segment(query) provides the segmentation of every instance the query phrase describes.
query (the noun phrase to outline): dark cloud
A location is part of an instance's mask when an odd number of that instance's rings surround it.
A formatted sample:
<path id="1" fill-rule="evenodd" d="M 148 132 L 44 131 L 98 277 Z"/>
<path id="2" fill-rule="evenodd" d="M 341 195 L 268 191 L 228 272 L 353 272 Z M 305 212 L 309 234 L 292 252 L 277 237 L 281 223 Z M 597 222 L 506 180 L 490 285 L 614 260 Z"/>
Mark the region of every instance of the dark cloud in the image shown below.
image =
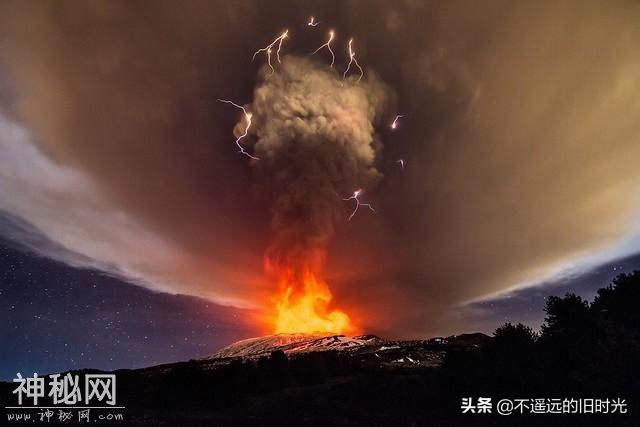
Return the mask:
<path id="1" fill-rule="evenodd" d="M 284 50 L 302 55 L 324 43 L 329 24 L 336 30 L 337 69 L 346 66 L 346 42 L 352 35 L 366 76 L 374 72 L 397 93 L 398 111 L 407 115 L 397 133 L 387 132 L 385 120 L 377 124 L 382 146 L 372 164 L 386 177 L 369 193 L 378 213 L 338 224 L 325 273 L 338 298 L 365 327 L 402 334 L 445 332 L 459 327 L 443 315 L 454 305 L 542 279 L 585 256 L 607 249 L 637 232 L 640 114 L 639 6 L 633 2 L 454 3 L 406 2 L 190 2 L 180 4 L 169 2 L 69 2 L 64 4 L 11 2 L 0 5 L 2 84 L 3 113 L 0 138 L 3 196 L 0 208 L 35 225 L 43 234 L 65 248 L 103 264 L 113 264 L 150 286 L 237 303 L 256 304 L 270 285 L 263 276 L 261 258 L 271 236 L 269 204 L 256 194 L 256 181 L 246 158 L 234 152 L 232 129 L 240 115 L 215 100 L 219 97 L 250 103 L 261 60 L 250 63 L 252 53 L 288 27 L 291 33 Z M 323 24 L 312 29 L 304 24 L 311 13 Z M 394 162 L 401 156 L 407 164 L 403 174 Z"/>

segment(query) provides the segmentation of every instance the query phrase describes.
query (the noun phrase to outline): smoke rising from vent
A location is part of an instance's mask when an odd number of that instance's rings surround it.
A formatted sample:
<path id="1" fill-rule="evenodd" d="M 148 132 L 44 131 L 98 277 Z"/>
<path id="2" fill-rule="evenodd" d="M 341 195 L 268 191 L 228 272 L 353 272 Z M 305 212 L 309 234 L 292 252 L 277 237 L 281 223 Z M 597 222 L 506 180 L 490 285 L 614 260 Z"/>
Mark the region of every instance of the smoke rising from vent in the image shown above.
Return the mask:
<path id="1" fill-rule="evenodd" d="M 344 197 L 358 188 L 371 190 L 383 175 L 374 167 L 381 145 L 374 126 L 389 98 L 388 88 L 374 75 L 358 83 L 356 78 L 343 79 L 334 69 L 300 57 L 286 56 L 278 72 L 273 74 L 266 68 L 262 69 L 259 83 L 255 89 L 254 100 L 249 108 L 253 114 L 255 124 L 251 130 L 255 143 L 254 152 L 261 160 L 253 162 L 272 204 L 272 226 L 275 237 L 267 255 L 267 263 L 317 271 L 321 266 L 326 245 L 333 235 L 335 223 L 346 219 Z M 244 129 L 244 123 L 240 123 L 235 127 L 236 134 Z"/>

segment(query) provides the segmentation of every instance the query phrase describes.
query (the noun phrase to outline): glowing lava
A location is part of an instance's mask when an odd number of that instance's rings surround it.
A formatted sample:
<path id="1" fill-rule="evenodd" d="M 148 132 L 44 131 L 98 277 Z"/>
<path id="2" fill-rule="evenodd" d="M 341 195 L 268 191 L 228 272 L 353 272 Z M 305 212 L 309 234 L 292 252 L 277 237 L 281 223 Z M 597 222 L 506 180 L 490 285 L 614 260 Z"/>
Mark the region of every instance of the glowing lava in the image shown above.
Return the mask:
<path id="1" fill-rule="evenodd" d="M 330 333 L 341 334 L 354 333 L 355 329 L 348 315 L 342 311 L 329 308 L 333 297 L 330 290 L 326 283 L 318 278 L 311 271 L 296 274 L 292 269 L 287 269 L 278 273 L 278 286 L 280 293 L 275 299 L 276 311 L 274 321 L 275 333 Z"/>

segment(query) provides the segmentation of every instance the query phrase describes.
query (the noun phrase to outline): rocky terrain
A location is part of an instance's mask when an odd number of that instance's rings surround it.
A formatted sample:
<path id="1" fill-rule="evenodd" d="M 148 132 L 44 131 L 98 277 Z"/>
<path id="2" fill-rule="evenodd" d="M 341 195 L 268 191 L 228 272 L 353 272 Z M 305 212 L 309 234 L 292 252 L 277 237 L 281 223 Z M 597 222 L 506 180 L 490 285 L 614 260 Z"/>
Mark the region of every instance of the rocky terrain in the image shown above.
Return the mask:
<path id="1" fill-rule="evenodd" d="M 364 335 L 349 337 L 344 335 L 324 334 L 279 334 L 242 340 L 227 346 L 204 358 L 204 362 L 212 362 L 216 365 L 228 363 L 235 359 L 246 360 L 258 359 L 262 357 L 269 357 L 274 352 L 280 351 L 290 358 L 305 354 L 317 352 L 336 351 L 344 354 L 360 363 L 385 367 L 437 367 L 441 365 L 448 349 L 455 348 L 479 348 L 492 338 L 480 333 L 445 337 L 439 337 L 426 340 L 385 340 L 373 335 Z"/>
<path id="2" fill-rule="evenodd" d="M 307 352 L 337 350 L 354 350 L 377 345 L 383 343 L 381 339 L 373 335 L 367 335 L 348 337 L 343 335 L 323 334 L 276 334 L 242 340 L 225 347 L 210 355 L 205 359 L 213 359 L 239 357 L 250 358 L 268 356 L 274 351 L 280 350 L 289 355 L 297 353 Z"/>

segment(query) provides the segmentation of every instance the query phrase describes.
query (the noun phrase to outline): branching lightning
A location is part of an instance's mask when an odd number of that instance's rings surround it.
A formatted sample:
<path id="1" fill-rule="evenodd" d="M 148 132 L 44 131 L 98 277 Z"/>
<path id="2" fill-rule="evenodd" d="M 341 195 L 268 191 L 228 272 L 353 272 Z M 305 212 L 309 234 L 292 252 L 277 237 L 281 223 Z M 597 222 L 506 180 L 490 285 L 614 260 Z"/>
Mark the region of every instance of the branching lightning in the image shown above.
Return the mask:
<path id="1" fill-rule="evenodd" d="M 270 47 L 267 51 L 268 64 L 271 69 L 271 71 L 272 75 L 275 71 L 275 70 L 271 63 L 271 58 L 272 50 Z"/>
<path id="2" fill-rule="evenodd" d="M 362 68 L 357 61 L 355 57 L 355 53 L 353 50 L 352 46 L 353 38 L 351 38 L 348 43 L 348 48 L 350 60 L 348 65 L 347 68 L 343 74 L 343 81 L 346 77 L 346 75 L 350 69 L 353 62 L 357 66 L 360 71 L 360 75 L 357 81 L 359 82 L 363 76 L 364 73 Z"/>
<path id="3" fill-rule="evenodd" d="M 315 22 L 315 20 L 314 16 L 311 16 L 309 22 L 308 21 L 307 26 L 315 27 L 321 22 Z"/>
<path id="4" fill-rule="evenodd" d="M 396 115 L 396 116 L 393 121 L 391 125 L 390 126 L 391 129 L 394 130 L 398 127 L 398 121 L 399 119 L 404 117 L 404 115 Z"/>
<path id="5" fill-rule="evenodd" d="M 259 160 L 259 158 L 254 156 L 247 152 L 241 144 L 240 141 L 247 136 L 247 135 L 252 123 L 252 114 L 246 110 L 243 106 L 237 104 L 232 101 L 220 99 L 217 101 L 230 104 L 243 111 L 244 116 L 247 123 L 247 125 L 242 135 L 239 136 L 235 141 L 240 153 L 254 160 Z"/>
<path id="6" fill-rule="evenodd" d="M 327 42 L 322 45 L 312 53 L 312 55 L 316 54 L 320 50 L 325 47 L 328 49 L 332 56 L 331 67 L 333 67 L 335 60 L 335 56 L 333 51 L 332 50 L 330 45 L 335 35 L 334 31 L 332 29 L 329 33 L 329 37 L 327 41 Z"/>
<path id="7" fill-rule="evenodd" d="M 271 74 L 275 74 L 275 70 L 273 66 L 272 67 L 271 59 L 272 49 L 270 48 L 266 50 L 267 54 L 268 65 L 269 66 L 271 70 Z"/>
<path id="8" fill-rule="evenodd" d="M 356 200 L 356 204 L 354 209 L 348 218 L 348 221 L 352 221 L 351 220 L 358 210 L 360 206 L 365 206 L 369 208 L 372 212 L 375 212 L 374 208 L 368 203 L 364 203 L 360 202 L 359 197 L 362 193 L 363 189 L 359 189 L 355 191 L 354 191 L 353 195 L 347 198 L 343 198 L 344 201 Z"/>
<path id="9" fill-rule="evenodd" d="M 258 50 L 253 54 L 252 61 L 256 59 L 254 58 L 261 52 L 266 52 L 268 58 L 269 64 L 271 67 L 271 63 L 270 59 L 272 50 L 275 44 L 278 43 L 276 53 L 278 63 L 281 63 L 280 56 L 280 51 L 284 40 L 288 35 L 288 30 L 285 30 L 281 35 L 274 40 L 268 45 Z"/>

